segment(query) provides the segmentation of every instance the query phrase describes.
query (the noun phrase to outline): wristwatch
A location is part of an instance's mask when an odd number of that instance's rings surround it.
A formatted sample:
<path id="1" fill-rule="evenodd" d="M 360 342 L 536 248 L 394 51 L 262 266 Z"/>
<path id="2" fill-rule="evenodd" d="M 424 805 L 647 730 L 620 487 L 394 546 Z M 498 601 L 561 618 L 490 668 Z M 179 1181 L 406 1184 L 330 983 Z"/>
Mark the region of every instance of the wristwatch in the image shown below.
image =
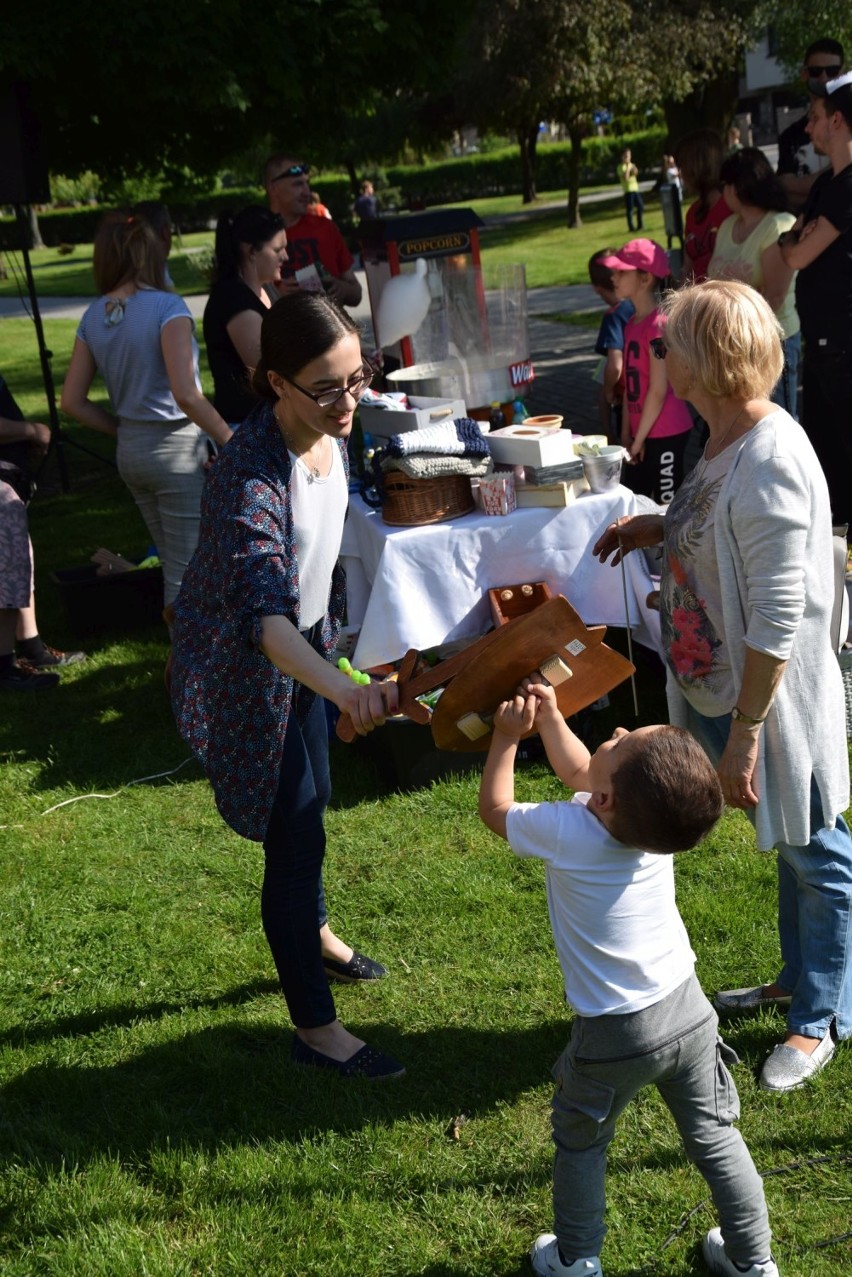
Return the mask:
<path id="1" fill-rule="evenodd" d="M 731 712 L 731 720 L 743 722 L 747 725 L 758 725 L 765 722 L 767 716 L 760 718 L 756 718 L 743 713 L 736 705 Z"/>

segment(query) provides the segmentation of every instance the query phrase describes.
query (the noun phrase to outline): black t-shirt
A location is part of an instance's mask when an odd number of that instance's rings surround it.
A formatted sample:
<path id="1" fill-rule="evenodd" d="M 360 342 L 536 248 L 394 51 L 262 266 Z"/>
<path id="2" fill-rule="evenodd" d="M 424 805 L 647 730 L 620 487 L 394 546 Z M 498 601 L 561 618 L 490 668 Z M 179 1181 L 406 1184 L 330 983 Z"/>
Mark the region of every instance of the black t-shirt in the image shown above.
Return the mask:
<path id="1" fill-rule="evenodd" d="M 212 288 L 203 315 L 203 330 L 209 366 L 214 380 L 213 405 L 228 424 L 234 425 L 242 422 L 257 405 L 259 400 L 250 387 L 249 374 L 227 331 L 227 324 L 236 316 L 246 311 L 254 311 L 263 317 L 268 309 L 247 284 L 240 277 L 217 282 Z"/>
<path id="2" fill-rule="evenodd" d="M 835 346 L 852 349 L 852 163 L 835 176 L 829 169 L 815 180 L 803 213 L 804 225 L 822 216 L 841 234 L 811 264 L 798 272 L 796 283 L 796 305 L 805 342 L 825 338 Z"/>
<path id="3" fill-rule="evenodd" d="M 28 471 L 31 457 L 31 443 L 27 441 L 16 441 L 7 443 L 0 443 L 0 460 L 13 464 Z M 0 374 L 0 418 L 10 421 L 24 421 L 24 416 L 9 390 L 4 378 Z"/>

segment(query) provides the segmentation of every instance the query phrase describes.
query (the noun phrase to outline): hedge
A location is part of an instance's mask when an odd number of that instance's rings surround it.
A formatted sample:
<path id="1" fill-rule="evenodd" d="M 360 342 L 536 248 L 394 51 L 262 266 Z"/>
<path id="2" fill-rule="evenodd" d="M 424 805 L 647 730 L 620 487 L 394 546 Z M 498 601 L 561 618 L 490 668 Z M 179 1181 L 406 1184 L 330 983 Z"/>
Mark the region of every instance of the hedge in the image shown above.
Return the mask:
<path id="1" fill-rule="evenodd" d="M 408 208 L 421 208 L 498 195 L 522 193 L 521 166 L 517 147 L 508 147 L 485 154 L 475 154 L 426 165 L 394 166 L 372 174 L 380 201 L 384 192 L 393 192 L 394 201 Z M 582 185 L 614 183 L 620 152 L 628 145 L 643 176 L 658 175 L 666 137 L 665 129 L 659 128 L 619 137 L 589 137 L 582 142 L 581 181 Z M 265 200 L 263 189 L 250 187 L 224 190 L 189 201 L 169 198 L 169 191 L 162 192 L 176 226 L 185 233 L 207 229 L 222 212 Z M 67 209 L 52 209 L 39 214 L 39 226 L 46 245 L 90 243 L 106 206 Z M 545 142 L 537 149 L 536 182 L 539 190 L 567 189 L 571 143 Z M 351 229 L 352 190 L 346 174 L 316 175 L 314 186 L 345 233 Z M 0 217 L 0 251 L 19 247 L 15 219 Z"/>

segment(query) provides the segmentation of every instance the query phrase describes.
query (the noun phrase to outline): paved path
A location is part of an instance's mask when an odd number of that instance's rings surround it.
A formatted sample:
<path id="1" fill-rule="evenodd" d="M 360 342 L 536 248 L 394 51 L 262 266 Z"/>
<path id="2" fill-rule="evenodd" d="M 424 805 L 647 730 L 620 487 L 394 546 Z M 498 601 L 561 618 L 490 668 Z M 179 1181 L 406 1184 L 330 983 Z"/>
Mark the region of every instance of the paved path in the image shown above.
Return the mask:
<path id="1" fill-rule="evenodd" d="M 528 297 L 530 350 L 536 373 L 527 402 L 530 411 L 537 414 L 557 412 L 565 416 L 565 424 L 580 432 L 598 432 L 597 388 L 590 378 L 598 360 L 593 351 L 595 330 L 549 322 L 541 317 L 556 313 L 601 308 L 597 297 L 590 285 L 576 285 L 529 290 Z M 43 318 L 79 318 L 91 301 L 91 297 L 39 298 L 39 309 Z M 0 317 L 23 317 L 27 313 L 18 299 L 0 298 Z M 352 314 L 371 333 L 370 312 L 364 276 L 360 273 L 365 299 Z M 185 298 L 193 315 L 200 322 L 207 299 L 203 294 Z"/>

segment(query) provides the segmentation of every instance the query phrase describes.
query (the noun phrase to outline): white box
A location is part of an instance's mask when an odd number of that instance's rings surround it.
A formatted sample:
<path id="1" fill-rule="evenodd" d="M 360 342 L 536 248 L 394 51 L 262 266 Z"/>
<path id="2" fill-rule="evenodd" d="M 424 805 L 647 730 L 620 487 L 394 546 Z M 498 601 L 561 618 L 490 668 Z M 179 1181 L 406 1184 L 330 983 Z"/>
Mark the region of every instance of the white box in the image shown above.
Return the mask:
<path id="1" fill-rule="evenodd" d="M 467 412 L 464 401 L 425 397 L 407 396 L 411 409 L 397 411 L 379 408 L 364 404 L 358 408 L 362 429 L 372 435 L 386 438 L 466 416 Z"/>
<path id="2" fill-rule="evenodd" d="M 524 422 L 489 432 L 488 441 L 492 458 L 500 464 L 546 466 L 574 460 L 574 444 L 570 430 L 527 427 Z"/>

